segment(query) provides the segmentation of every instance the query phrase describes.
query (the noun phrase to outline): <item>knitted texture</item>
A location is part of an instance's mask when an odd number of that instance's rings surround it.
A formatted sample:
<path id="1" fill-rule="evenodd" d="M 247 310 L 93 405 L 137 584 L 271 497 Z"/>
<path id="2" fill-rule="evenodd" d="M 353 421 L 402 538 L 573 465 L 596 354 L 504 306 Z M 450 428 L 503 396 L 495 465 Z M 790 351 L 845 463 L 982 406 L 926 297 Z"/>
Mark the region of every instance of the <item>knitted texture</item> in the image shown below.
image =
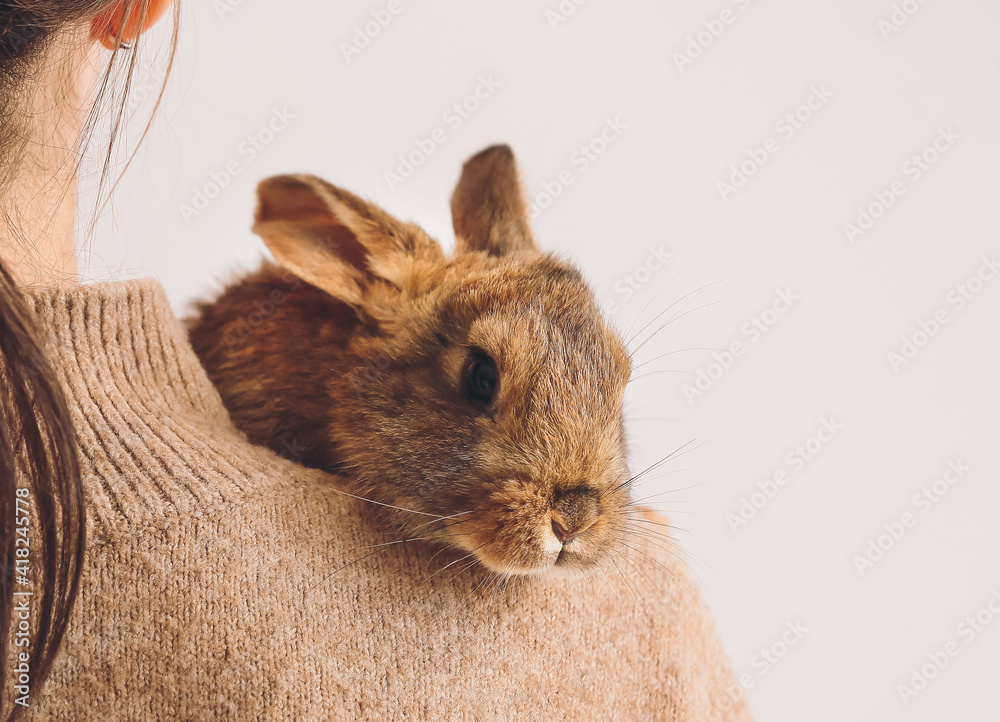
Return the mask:
<path id="1" fill-rule="evenodd" d="M 733 674 L 687 568 L 663 543 L 641 536 L 628 543 L 634 548 L 603 571 L 579 578 L 539 577 L 498 585 L 488 572 L 461 559 L 462 553 L 399 540 L 373 516 L 371 505 L 341 493 L 335 476 L 308 469 L 247 442 L 231 422 L 156 282 L 145 280 L 33 292 L 31 298 L 73 412 L 89 510 L 89 538 L 81 591 L 49 682 L 32 693 L 28 719 L 175 720 L 229 719 L 404 720 L 660 720 L 730 722 L 751 720 L 745 705 L 730 701 Z"/>

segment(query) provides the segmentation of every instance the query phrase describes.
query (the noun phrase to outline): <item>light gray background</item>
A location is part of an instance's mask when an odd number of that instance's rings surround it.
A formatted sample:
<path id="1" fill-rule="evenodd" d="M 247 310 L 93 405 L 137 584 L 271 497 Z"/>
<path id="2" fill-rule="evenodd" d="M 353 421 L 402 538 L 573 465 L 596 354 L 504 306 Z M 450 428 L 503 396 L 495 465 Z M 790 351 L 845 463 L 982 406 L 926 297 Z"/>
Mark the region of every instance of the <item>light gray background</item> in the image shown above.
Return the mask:
<path id="1" fill-rule="evenodd" d="M 681 308 L 685 310 L 637 353 L 640 363 L 673 351 L 638 370 L 627 402 L 636 471 L 694 439 L 688 450 L 640 488 L 675 522 L 738 674 L 753 683 L 745 691 L 759 720 L 997 720 L 995 688 L 1000 670 L 1000 614 L 982 612 L 980 630 L 971 636 L 963 620 L 1000 601 L 997 381 L 1000 275 L 960 308 L 948 296 L 1000 248 L 996 208 L 1000 116 L 997 39 L 1000 6 L 986 0 L 840 0 L 836 3 L 766 0 L 671 3 L 589 0 L 557 24 L 558 0 L 495 3 L 401 0 L 392 21 L 349 63 L 340 46 L 388 2 L 184 2 L 177 61 L 161 111 L 82 256 L 83 273 L 90 281 L 156 275 L 179 313 L 238 269 L 255 267 L 264 247 L 249 231 L 257 180 L 279 172 L 310 171 L 370 198 L 452 244 L 447 200 L 463 159 L 488 144 L 504 141 L 515 147 L 533 199 L 566 169 L 574 178 L 535 223 L 541 243 L 576 260 L 622 329 L 640 329 L 674 302 L 681 301 L 640 335 L 633 348 Z M 128 142 L 137 140 L 164 68 L 167 22 L 144 46 Z M 384 175 L 438 126 L 448 137 L 406 182 L 391 190 Z M 851 244 L 843 227 L 894 183 L 906 190 Z M 909 362 L 894 368 L 889 356 L 942 308 L 949 318 Z M 627 127 L 585 171 L 571 161 L 575 149 L 597 137 L 609 117 Z M 448 125 L 443 114 L 473 91 L 482 75 L 501 83 L 458 128 Z M 950 643 L 957 654 L 906 704 L 898 687 Z M 771 138 L 766 162 L 725 201 L 716 184 Z M 240 171 L 197 216 L 184 219 L 181 208 L 235 160 Z M 856 559 L 907 512 L 914 522 L 863 575 Z M 785 457 L 817 432 L 825 418 L 842 427 L 810 461 L 794 469 Z M 727 519 L 779 470 L 789 474 L 735 533 Z M 247 136 L 259 136 L 277 110 L 295 116 L 254 159 L 239 151 Z M 730 20 L 693 61 L 679 67 L 677 56 L 725 11 Z M 913 499 L 947 472 L 949 460 L 969 468 L 934 504 Z M 723 372 L 710 351 L 738 342 L 745 353 Z M 691 404 L 683 391 L 701 372 L 718 378 Z M 780 290 L 796 297 L 785 313 L 766 314 Z M 773 324 L 756 340 L 743 325 L 764 314 Z M 916 179 L 909 159 L 926 151 L 934 161 Z M 805 120 L 789 139 L 782 118 L 797 110 Z M 671 255 L 666 263 L 649 262 L 652 249 Z M 624 292 L 629 277 L 645 281 L 630 295 Z"/>

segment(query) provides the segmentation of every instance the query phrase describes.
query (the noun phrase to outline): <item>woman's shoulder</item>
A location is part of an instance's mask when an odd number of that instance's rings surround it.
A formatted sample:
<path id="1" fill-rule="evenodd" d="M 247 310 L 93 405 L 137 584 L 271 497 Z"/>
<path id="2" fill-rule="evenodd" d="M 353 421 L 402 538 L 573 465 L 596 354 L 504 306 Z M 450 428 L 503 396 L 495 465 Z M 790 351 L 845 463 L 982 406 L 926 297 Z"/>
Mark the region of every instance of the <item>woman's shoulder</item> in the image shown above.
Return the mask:
<path id="1" fill-rule="evenodd" d="M 682 561 L 669 548 L 640 535 L 604 567 L 579 576 L 499 577 L 455 551 L 397 537 L 369 504 L 343 493 L 338 478 L 270 456 L 268 478 L 240 499 L 177 515 L 170 523 L 138 535 L 125 536 L 92 551 L 71 630 L 46 692 L 55 717 L 111 705 L 114 681 L 126 668 L 134 678 L 127 704 L 138 709 L 162 708 L 164 718 L 199 718 L 225 710 L 242 719 L 282 713 L 293 718 L 484 718 L 599 717 L 613 710 L 617 718 L 733 720 L 750 718 L 726 693 L 732 677 L 706 611 Z"/>

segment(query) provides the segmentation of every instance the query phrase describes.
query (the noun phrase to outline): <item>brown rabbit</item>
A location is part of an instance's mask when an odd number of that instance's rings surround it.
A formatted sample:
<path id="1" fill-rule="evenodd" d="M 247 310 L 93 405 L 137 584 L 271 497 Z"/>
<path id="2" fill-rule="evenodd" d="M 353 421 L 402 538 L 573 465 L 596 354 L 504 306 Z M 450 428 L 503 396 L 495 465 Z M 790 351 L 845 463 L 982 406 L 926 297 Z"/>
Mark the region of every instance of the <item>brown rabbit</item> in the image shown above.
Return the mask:
<path id="1" fill-rule="evenodd" d="M 189 331 L 194 346 L 236 423 L 250 439 L 311 465 L 344 474 L 355 493 L 385 506 L 406 536 L 437 540 L 472 553 L 489 569 L 502 574 L 531 574 L 552 568 L 581 569 L 594 565 L 622 543 L 632 513 L 621 402 L 631 371 L 630 353 L 599 312 L 592 293 L 575 267 L 539 250 L 533 236 L 513 154 L 507 146 L 493 146 L 467 161 L 451 201 L 457 248 L 451 258 L 418 226 L 400 221 L 354 195 L 309 175 L 277 176 L 261 181 L 254 227 L 281 266 L 270 263 L 226 288 L 214 302 L 200 304 Z"/>

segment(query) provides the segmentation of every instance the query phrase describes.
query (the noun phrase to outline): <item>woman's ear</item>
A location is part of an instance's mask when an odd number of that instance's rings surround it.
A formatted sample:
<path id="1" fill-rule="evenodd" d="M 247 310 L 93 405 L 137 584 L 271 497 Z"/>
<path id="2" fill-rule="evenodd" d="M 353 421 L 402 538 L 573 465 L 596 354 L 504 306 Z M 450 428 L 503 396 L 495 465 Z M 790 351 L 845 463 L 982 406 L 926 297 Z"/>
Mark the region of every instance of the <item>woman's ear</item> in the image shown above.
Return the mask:
<path id="1" fill-rule="evenodd" d="M 149 0 L 145 3 L 138 1 L 119 0 L 110 7 L 98 13 L 91 22 L 90 39 L 101 42 L 108 50 L 116 50 L 123 44 L 132 43 L 143 33 L 150 29 L 165 13 L 172 4 L 172 0 Z"/>
<path id="2" fill-rule="evenodd" d="M 394 287 L 399 292 L 411 291 L 414 285 L 411 278 L 421 266 L 441 264 L 444 259 L 440 247 L 415 225 L 401 222 L 379 208 L 346 191 L 310 175 L 283 175 L 266 179 L 258 185 L 258 202 L 253 229 L 264 241 L 280 265 L 292 273 L 360 311 L 364 310 L 373 285 Z"/>
<path id="3" fill-rule="evenodd" d="M 503 256 L 511 253 L 538 250 L 530 225 L 527 206 L 514 154 L 507 145 L 495 145 L 484 150 L 466 161 L 451 200 L 453 224 L 456 235 L 456 252 L 484 251 L 493 256 Z"/>

